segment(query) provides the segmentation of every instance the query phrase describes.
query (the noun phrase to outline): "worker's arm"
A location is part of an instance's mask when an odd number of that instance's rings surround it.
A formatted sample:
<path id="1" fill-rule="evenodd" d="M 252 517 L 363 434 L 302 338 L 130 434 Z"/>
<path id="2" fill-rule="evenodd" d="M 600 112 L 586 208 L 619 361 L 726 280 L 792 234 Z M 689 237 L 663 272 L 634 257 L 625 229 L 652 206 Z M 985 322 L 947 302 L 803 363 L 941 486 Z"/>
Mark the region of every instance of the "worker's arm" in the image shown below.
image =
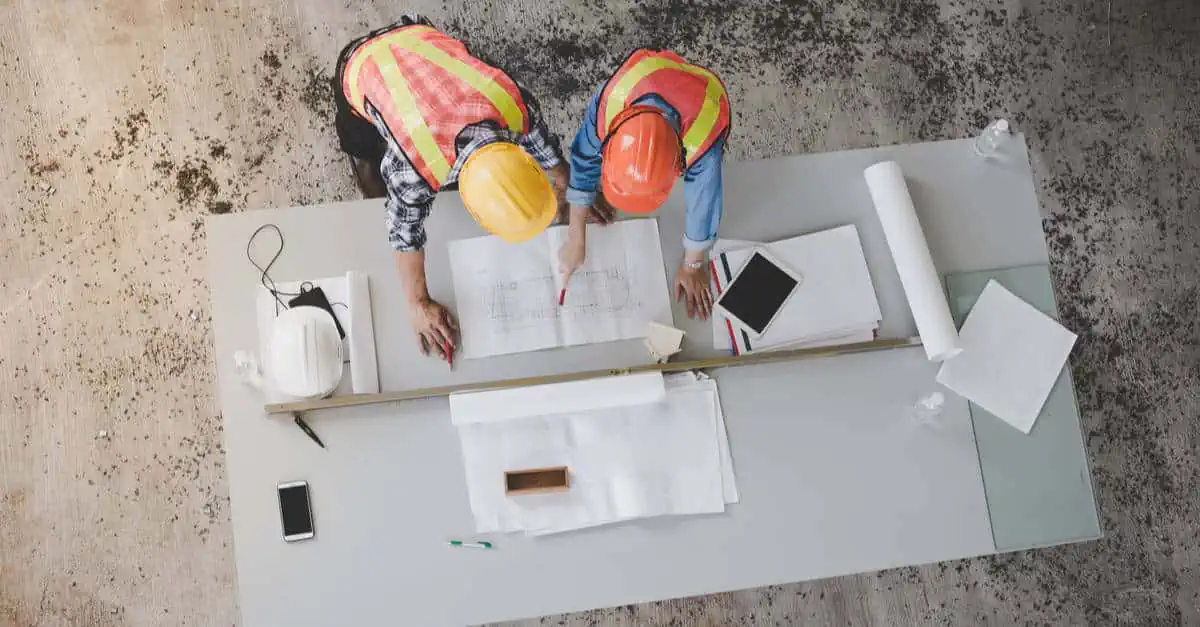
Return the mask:
<path id="1" fill-rule="evenodd" d="M 424 265 L 425 255 L 423 250 L 404 252 L 398 251 L 394 253 L 401 281 L 409 308 L 410 321 L 419 341 L 423 354 L 427 355 L 432 351 L 444 358 L 448 358 L 447 350 L 453 352 L 456 342 L 458 328 L 453 316 L 450 312 L 430 297 L 426 283 L 426 277 Z"/>
<path id="2" fill-rule="evenodd" d="M 715 241 L 723 210 L 722 187 L 722 167 L 725 138 L 721 138 L 684 173 L 684 187 L 686 210 L 683 240 L 685 255 L 676 274 L 675 289 L 676 299 L 685 300 L 689 317 L 699 316 L 706 319 L 710 314 L 713 300 L 708 274 L 703 264 L 711 247 Z"/>
<path id="3" fill-rule="evenodd" d="M 612 222 L 615 213 L 609 203 L 600 201 L 598 194 L 602 162 L 602 141 L 598 136 L 596 119 L 601 89 L 594 94 L 586 108 L 583 122 L 572 143 L 570 158 L 571 162 L 569 183 L 566 194 L 569 210 L 568 238 L 559 252 L 560 269 L 563 274 L 563 285 L 566 286 L 571 274 L 583 263 L 586 257 L 586 224 L 589 216 L 601 224 Z"/>
<path id="4" fill-rule="evenodd" d="M 387 199 L 385 203 L 388 219 L 389 240 L 392 245 L 412 327 L 424 355 L 433 352 L 447 358 L 446 349 L 453 351 L 457 341 L 457 324 L 452 314 L 431 298 L 427 287 L 424 263 L 425 257 L 423 250 L 427 238 L 423 223 L 430 212 L 435 193 L 414 171 L 403 155 L 389 152 L 381 169 L 387 186 Z"/>
<path id="5" fill-rule="evenodd" d="M 583 122 L 572 143 L 570 154 L 570 177 L 567 193 L 567 200 L 571 207 L 572 220 L 584 221 L 589 215 L 599 223 L 606 224 L 612 221 L 614 214 L 612 207 L 606 203 L 597 201 L 601 175 L 603 142 L 598 135 L 597 124 L 598 104 L 602 89 L 594 94 L 586 107 Z"/>

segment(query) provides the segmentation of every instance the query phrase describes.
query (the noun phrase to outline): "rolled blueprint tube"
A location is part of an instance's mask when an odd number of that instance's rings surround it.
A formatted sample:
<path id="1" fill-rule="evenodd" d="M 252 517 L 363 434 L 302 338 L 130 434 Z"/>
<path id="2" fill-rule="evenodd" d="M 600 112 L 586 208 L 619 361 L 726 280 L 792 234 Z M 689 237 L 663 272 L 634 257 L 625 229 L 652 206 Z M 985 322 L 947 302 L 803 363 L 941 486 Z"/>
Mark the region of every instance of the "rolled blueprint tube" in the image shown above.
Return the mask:
<path id="1" fill-rule="evenodd" d="M 938 274 L 934 265 L 901 170 L 895 162 L 887 161 L 873 165 L 863 172 L 915 322 L 929 359 L 933 361 L 943 361 L 960 353 L 958 336 Z"/>

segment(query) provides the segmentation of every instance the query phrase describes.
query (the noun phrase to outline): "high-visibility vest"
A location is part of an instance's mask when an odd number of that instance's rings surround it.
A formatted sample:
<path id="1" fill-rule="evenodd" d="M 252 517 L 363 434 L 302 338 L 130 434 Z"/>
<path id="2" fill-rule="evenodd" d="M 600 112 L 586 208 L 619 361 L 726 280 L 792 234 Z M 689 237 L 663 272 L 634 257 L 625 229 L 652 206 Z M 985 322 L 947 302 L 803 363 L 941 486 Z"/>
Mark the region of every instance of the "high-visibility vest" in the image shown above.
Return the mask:
<path id="1" fill-rule="evenodd" d="M 446 183 L 457 155 L 455 139 L 463 128 L 488 119 L 515 133 L 524 133 L 529 125 L 527 109 L 515 82 L 503 72 L 472 57 L 462 43 L 429 26 L 411 25 L 395 29 L 363 42 L 347 58 L 341 80 L 344 93 L 353 110 L 366 120 L 373 121 L 365 107 L 368 102 L 377 110 L 388 130 L 411 163 L 435 191 Z"/>
<path id="2" fill-rule="evenodd" d="M 680 128 L 687 166 L 691 166 L 729 129 L 731 116 L 729 102 L 723 85 L 718 77 L 707 69 L 687 62 L 673 52 L 641 49 L 634 52 L 610 78 L 603 89 L 598 105 L 597 130 L 600 141 L 606 137 L 611 123 L 620 112 L 639 98 L 648 94 L 658 95 L 675 109 L 680 117 Z"/>

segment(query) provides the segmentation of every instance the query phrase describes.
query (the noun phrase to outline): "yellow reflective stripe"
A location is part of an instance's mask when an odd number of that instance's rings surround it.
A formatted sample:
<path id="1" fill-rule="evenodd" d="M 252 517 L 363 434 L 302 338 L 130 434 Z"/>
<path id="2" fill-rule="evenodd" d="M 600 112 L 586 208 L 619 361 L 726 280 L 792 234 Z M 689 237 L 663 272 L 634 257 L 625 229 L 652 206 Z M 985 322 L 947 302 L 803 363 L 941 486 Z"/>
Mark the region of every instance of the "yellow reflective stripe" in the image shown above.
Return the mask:
<path id="1" fill-rule="evenodd" d="M 723 91 L 723 87 L 719 80 L 710 74 L 705 93 L 705 100 L 692 125 L 685 134 L 682 141 L 687 159 L 694 159 L 698 154 L 698 150 L 713 130 L 719 115 L 720 101 Z"/>
<path id="2" fill-rule="evenodd" d="M 378 38 L 367 43 L 354 53 L 345 71 L 345 75 L 350 79 L 348 89 L 352 98 L 351 105 L 359 110 L 363 117 L 367 115 L 363 101 L 364 99 L 359 83 L 362 67 L 368 59 L 374 57 L 374 52 L 379 48 L 387 48 L 388 42 Z M 425 26 L 414 26 L 407 29 L 412 32 L 423 32 L 435 29 Z"/>
<path id="3" fill-rule="evenodd" d="M 507 90 L 460 59 L 453 57 L 433 44 L 404 32 L 397 39 L 398 44 L 452 74 L 485 96 L 501 114 L 509 130 L 519 133 L 524 131 L 524 119 L 518 104 Z"/>
<path id="4" fill-rule="evenodd" d="M 416 103 L 408 84 L 395 60 L 387 40 L 380 40 L 368 44 L 356 53 L 348 70 L 351 83 L 350 88 L 351 96 L 356 100 L 355 104 L 365 113 L 365 108 L 361 101 L 363 97 L 358 84 L 362 66 L 368 58 L 374 61 L 388 90 L 393 102 L 402 118 L 404 126 L 418 153 L 440 185 L 448 178 L 451 167 L 441 151 Z"/>
<path id="5" fill-rule="evenodd" d="M 682 64 L 672 60 L 660 57 L 652 57 L 640 61 L 624 74 L 611 91 L 606 103 L 605 112 L 605 135 L 615 117 L 624 107 L 629 95 L 637 84 L 654 72 L 665 69 L 680 70 L 706 78 L 708 82 L 706 87 L 705 100 L 695 120 L 684 136 L 683 143 L 689 157 L 701 146 L 715 126 L 720 110 L 720 98 L 723 93 L 723 86 L 714 74 L 703 68 L 688 64 Z"/>

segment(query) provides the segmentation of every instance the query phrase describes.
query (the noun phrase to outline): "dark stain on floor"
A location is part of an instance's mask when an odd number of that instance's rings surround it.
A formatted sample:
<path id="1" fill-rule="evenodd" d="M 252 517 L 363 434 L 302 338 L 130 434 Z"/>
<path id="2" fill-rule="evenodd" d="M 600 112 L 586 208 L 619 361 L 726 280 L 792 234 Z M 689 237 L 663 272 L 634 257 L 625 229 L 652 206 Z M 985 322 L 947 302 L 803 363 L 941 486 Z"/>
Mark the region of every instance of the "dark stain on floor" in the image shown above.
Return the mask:
<path id="1" fill-rule="evenodd" d="M 213 178 L 210 166 L 205 162 L 196 163 L 189 161 L 175 169 L 175 186 L 178 202 L 183 205 L 191 205 L 199 200 L 206 201 L 219 193 L 220 187 Z"/>

